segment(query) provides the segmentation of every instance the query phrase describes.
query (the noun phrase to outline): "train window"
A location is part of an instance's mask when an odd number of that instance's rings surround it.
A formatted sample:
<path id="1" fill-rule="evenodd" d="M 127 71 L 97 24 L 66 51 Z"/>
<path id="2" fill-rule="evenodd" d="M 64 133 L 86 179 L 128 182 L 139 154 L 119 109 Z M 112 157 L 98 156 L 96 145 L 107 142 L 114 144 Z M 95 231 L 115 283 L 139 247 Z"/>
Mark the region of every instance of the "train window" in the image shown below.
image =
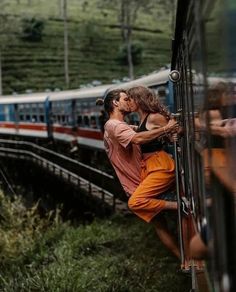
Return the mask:
<path id="1" fill-rule="evenodd" d="M 68 125 L 69 123 L 69 116 L 67 114 L 65 117 L 65 125 Z"/>
<path id="2" fill-rule="evenodd" d="M 88 107 L 88 102 L 83 102 L 82 105 L 82 109 L 87 109 Z"/>
<path id="3" fill-rule="evenodd" d="M 81 111 L 81 103 L 79 102 L 76 103 L 77 112 Z"/>
<path id="4" fill-rule="evenodd" d="M 29 122 L 31 121 L 31 116 L 30 115 L 26 115 L 26 121 Z"/>
<path id="5" fill-rule="evenodd" d="M 39 118 L 40 122 L 44 123 L 44 115 L 40 115 Z"/>
<path id="6" fill-rule="evenodd" d="M 84 125 L 87 127 L 89 127 L 89 117 L 88 116 L 84 116 Z"/>
<path id="7" fill-rule="evenodd" d="M 82 116 L 78 115 L 80 116 L 77 116 L 77 124 L 81 126 L 83 123 L 83 121 Z"/>
<path id="8" fill-rule="evenodd" d="M 38 119 L 37 115 L 33 115 L 31 120 L 34 124 L 35 123 L 39 120 Z"/>
<path id="9" fill-rule="evenodd" d="M 43 104 L 39 104 L 38 110 L 39 108 L 39 113 L 43 113 L 44 112 L 44 108 Z"/>
<path id="10" fill-rule="evenodd" d="M 61 119 L 62 124 L 64 124 L 66 120 L 65 115 L 63 115 L 62 114 Z"/>
<path id="11" fill-rule="evenodd" d="M 5 117 L 5 121 L 10 121 L 11 119 L 11 107 L 7 105 L 6 105 L 0 110 L 2 110 L 0 114 Z"/>
<path id="12" fill-rule="evenodd" d="M 19 120 L 22 121 L 24 121 L 24 115 L 20 114 L 19 116 Z"/>
<path id="13" fill-rule="evenodd" d="M 91 116 L 90 119 L 90 124 L 91 128 L 95 128 L 93 129 L 98 128 L 97 126 L 96 117 L 95 116 Z"/>
<path id="14" fill-rule="evenodd" d="M 36 113 L 38 111 L 38 107 L 37 104 L 33 104 L 32 103 L 31 108 L 32 113 Z"/>
<path id="15" fill-rule="evenodd" d="M 89 110 L 92 112 L 97 111 L 97 107 L 94 101 L 95 100 L 91 101 L 87 104 L 89 104 Z"/>
<path id="16" fill-rule="evenodd" d="M 166 101 L 167 103 L 166 99 L 167 93 L 168 95 L 167 88 L 164 86 L 160 86 L 162 87 L 159 87 L 157 92 L 159 100 L 160 100 L 160 102 L 166 106 L 167 106 Z"/>

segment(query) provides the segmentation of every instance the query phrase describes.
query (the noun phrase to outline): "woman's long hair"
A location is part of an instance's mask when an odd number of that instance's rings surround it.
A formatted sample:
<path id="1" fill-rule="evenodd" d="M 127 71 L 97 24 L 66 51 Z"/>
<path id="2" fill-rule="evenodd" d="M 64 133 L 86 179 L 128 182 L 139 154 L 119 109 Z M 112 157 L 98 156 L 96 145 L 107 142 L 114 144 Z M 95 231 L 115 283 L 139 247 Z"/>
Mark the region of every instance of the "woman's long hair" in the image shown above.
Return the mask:
<path id="1" fill-rule="evenodd" d="M 170 120 L 170 115 L 169 111 L 165 108 L 165 106 L 161 104 L 158 98 L 154 92 L 148 88 L 143 86 L 135 86 L 137 87 L 130 88 L 127 92 L 128 96 L 134 100 L 140 109 L 147 113 L 159 113 L 163 115 L 168 120 Z"/>

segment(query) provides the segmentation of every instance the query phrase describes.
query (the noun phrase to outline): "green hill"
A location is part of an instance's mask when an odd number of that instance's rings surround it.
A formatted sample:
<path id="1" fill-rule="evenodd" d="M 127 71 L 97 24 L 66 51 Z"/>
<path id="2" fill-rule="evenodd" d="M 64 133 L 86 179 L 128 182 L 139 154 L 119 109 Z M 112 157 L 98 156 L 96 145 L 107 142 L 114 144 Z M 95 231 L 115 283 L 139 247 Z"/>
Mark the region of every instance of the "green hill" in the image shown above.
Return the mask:
<path id="1" fill-rule="evenodd" d="M 6 21 L 7 33 L 3 38 L 2 58 L 3 94 L 10 94 L 14 92 L 23 92 L 27 89 L 38 91 L 49 89 L 53 90 L 56 88 L 65 89 L 64 72 L 63 21 L 60 17 L 59 0 L 53 0 L 49 1 L 43 0 L 38 1 L 34 0 L 9 0 L 0 16 L 7 15 Z M 100 0 L 79 1 L 73 0 L 68 0 L 69 59 L 70 88 L 76 88 L 97 79 L 103 83 L 111 83 L 113 79 L 121 79 L 129 74 L 127 65 L 123 65 L 117 60 L 122 41 L 121 33 L 115 10 L 100 8 Z M 142 56 L 141 63 L 134 66 L 134 73 L 136 77 L 158 69 L 170 62 L 170 16 L 165 14 L 157 4 L 152 10 L 140 9 L 133 31 L 133 41 L 138 42 L 142 45 Z M 35 42 L 22 39 L 22 18 L 43 19 L 44 27 L 41 41 Z"/>

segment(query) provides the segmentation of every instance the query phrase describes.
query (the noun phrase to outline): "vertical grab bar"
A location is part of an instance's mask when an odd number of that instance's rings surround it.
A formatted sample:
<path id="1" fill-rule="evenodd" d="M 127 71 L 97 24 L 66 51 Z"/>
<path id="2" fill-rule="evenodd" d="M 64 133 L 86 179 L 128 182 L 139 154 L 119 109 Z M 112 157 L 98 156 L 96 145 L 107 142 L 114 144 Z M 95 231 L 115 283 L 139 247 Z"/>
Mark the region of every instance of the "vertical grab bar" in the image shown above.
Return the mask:
<path id="1" fill-rule="evenodd" d="M 176 184 L 177 197 L 178 211 L 178 216 L 179 234 L 180 253 L 181 261 L 181 266 L 183 266 L 185 261 L 184 251 L 183 236 L 183 230 L 182 221 L 181 208 L 180 182 L 179 170 L 178 151 L 178 147 L 177 142 L 174 138 L 174 148 L 175 162 L 175 166 Z M 180 113 L 172 114 L 172 116 L 176 118 L 178 120 L 179 116 L 180 118 Z"/>

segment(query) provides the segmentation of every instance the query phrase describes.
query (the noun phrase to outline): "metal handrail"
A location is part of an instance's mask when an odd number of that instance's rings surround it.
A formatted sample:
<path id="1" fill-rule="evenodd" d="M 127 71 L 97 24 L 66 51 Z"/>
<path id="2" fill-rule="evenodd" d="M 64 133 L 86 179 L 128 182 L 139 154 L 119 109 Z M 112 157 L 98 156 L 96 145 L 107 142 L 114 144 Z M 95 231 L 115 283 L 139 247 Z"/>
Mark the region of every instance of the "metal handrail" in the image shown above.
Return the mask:
<path id="1" fill-rule="evenodd" d="M 75 165 L 84 167 L 91 172 L 96 173 L 100 175 L 104 175 L 106 179 L 114 180 L 114 177 L 101 171 L 74 160 L 70 158 L 39 146 L 29 142 L 16 141 L 6 140 L 0 139 L 0 152 L 5 153 L 17 155 L 24 155 L 24 157 L 30 158 L 35 161 L 35 160 L 39 162 L 41 166 L 46 166 L 46 168 L 50 170 L 53 169 L 54 174 L 56 171 L 63 175 L 67 177 L 71 184 L 71 177 L 75 179 L 79 184 L 81 188 L 81 185 L 86 185 L 90 194 L 93 195 L 92 192 L 99 192 L 101 200 L 105 202 L 107 198 L 114 211 L 116 202 L 115 201 L 116 199 L 114 194 L 108 190 L 107 190 L 93 182 L 83 177 L 79 174 L 73 172 L 60 165 L 59 164 L 49 160 L 30 150 L 11 148 L 8 144 L 16 146 L 21 145 L 33 147 L 32 151 L 36 149 L 40 150 L 40 155 L 43 152 L 55 155 L 57 157 L 70 162 L 75 163 Z M 4 145 L 7 146 L 9 147 L 4 147 Z M 91 175 L 88 177 L 91 178 Z"/>
<path id="2" fill-rule="evenodd" d="M 16 141 L 10 140 L 0 139 L 0 143 L 2 143 L 6 144 L 6 143 L 18 145 L 27 145 L 39 150 L 44 151 L 42 152 L 48 153 L 62 159 L 69 161 L 78 165 L 78 166 L 82 166 L 88 169 L 103 175 L 112 179 L 114 179 L 114 176 L 111 175 L 98 169 L 94 168 L 90 166 L 75 160 L 62 154 L 57 153 L 53 151 L 37 145 L 38 144 L 30 143 L 32 142 Z"/>
<path id="3" fill-rule="evenodd" d="M 64 155 L 60 154 L 48 149 L 42 147 L 30 142 L 18 141 L 14 141 L 10 140 L 0 139 L 0 147 L 12 149 L 18 149 L 19 147 L 22 149 L 31 151 L 48 160 L 57 164 L 87 180 L 103 188 L 107 191 L 114 194 L 119 194 L 123 191 L 118 183 L 116 183 L 115 177 L 105 172 L 82 163 Z"/>

